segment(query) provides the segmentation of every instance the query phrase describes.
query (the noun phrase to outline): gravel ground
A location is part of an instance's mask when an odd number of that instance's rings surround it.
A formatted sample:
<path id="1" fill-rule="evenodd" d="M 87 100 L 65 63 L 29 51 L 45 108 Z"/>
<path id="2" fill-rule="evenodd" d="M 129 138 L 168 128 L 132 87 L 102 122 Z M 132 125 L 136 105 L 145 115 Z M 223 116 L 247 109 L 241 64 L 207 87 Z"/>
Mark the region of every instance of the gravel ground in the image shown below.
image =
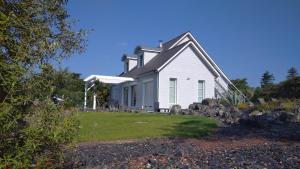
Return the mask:
<path id="1" fill-rule="evenodd" d="M 249 168 L 253 169 L 264 168 L 300 168 L 300 150 L 299 131 L 294 128 L 284 127 L 273 127 L 270 129 L 249 129 L 238 127 L 223 128 L 219 129 L 214 135 L 206 138 L 198 139 L 173 138 L 124 141 L 125 142 L 92 142 L 80 143 L 76 149 L 70 150 L 65 153 L 67 161 L 65 168 L 130 168 L 134 169 L 147 168 L 214 168 Z M 280 137 L 280 133 L 285 137 Z"/>

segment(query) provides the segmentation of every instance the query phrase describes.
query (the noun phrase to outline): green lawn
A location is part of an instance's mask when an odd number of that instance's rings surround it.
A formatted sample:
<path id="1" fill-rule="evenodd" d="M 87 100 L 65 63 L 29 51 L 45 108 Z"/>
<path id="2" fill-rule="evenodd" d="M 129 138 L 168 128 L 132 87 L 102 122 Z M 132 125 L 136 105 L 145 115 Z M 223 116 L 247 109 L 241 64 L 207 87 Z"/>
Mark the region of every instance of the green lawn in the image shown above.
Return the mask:
<path id="1" fill-rule="evenodd" d="M 217 126 L 215 121 L 211 119 L 205 117 L 193 116 L 182 116 L 168 115 L 149 113 L 123 113 L 109 112 L 105 113 L 93 112 L 83 112 L 78 114 L 78 117 L 80 121 L 80 128 L 79 141 L 106 141 L 117 140 L 134 139 L 149 138 L 171 136 L 194 137 L 199 137 L 207 135 Z"/>

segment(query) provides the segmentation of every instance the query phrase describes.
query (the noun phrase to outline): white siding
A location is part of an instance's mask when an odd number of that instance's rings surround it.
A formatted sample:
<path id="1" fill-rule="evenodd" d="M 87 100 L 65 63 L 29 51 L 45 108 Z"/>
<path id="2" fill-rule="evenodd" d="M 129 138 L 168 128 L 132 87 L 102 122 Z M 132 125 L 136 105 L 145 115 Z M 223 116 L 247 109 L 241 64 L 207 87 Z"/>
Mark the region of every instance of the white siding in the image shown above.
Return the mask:
<path id="1" fill-rule="evenodd" d="M 158 54 L 157 52 L 153 52 L 145 51 L 144 54 L 144 65 L 145 65 Z"/>
<path id="2" fill-rule="evenodd" d="M 127 71 L 129 71 L 136 66 L 137 66 L 137 58 L 136 60 L 132 59 L 130 59 L 128 60 L 129 64 L 129 70 Z"/>
<path id="3" fill-rule="evenodd" d="M 124 63 L 124 72 L 128 72 L 129 71 L 137 65 L 137 59 L 127 59 L 123 61 Z M 128 63 L 128 68 L 127 66 Z"/>
<path id="4" fill-rule="evenodd" d="M 181 53 L 165 67 L 159 72 L 159 95 L 158 99 L 160 108 L 169 108 L 169 78 L 177 78 L 177 104 L 181 105 L 182 108 L 188 108 L 189 104 L 192 104 L 193 102 L 197 102 L 198 98 L 198 80 L 205 80 L 205 98 L 214 98 L 215 80 L 214 82 L 215 77 L 212 73 L 203 62 L 190 47 L 188 47 Z"/>

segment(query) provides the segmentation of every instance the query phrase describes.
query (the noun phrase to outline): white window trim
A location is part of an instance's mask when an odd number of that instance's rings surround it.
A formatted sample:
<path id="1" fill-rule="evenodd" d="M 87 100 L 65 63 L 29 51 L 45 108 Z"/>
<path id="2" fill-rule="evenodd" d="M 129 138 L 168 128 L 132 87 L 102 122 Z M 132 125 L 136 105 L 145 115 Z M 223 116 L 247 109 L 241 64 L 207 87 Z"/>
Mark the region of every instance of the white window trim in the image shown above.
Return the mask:
<path id="1" fill-rule="evenodd" d="M 202 82 L 203 82 L 202 90 L 204 91 L 202 91 L 203 95 L 202 98 L 203 96 L 202 100 L 206 99 L 205 98 L 205 93 L 206 95 L 205 88 L 206 84 L 205 86 L 205 80 L 198 80 L 197 83 L 197 101 L 200 102 L 199 99 L 200 98 L 199 93 L 199 83 Z"/>
<path id="2" fill-rule="evenodd" d="M 177 104 L 177 78 L 169 78 L 169 105 L 171 106 Z M 173 103 L 170 102 L 170 82 L 171 80 L 175 80 L 175 97 L 174 95 L 175 99 L 174 98 L 175 102 Z"/>

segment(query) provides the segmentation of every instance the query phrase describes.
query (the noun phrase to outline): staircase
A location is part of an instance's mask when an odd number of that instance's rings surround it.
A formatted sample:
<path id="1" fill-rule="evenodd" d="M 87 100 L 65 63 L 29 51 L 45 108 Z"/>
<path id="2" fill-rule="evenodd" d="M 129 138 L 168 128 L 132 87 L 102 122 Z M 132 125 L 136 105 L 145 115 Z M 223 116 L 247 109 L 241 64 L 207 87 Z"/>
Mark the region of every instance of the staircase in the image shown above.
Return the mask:
<path id="1" fill-rule="evenodd" d="M 219 99 L 223 99 L 227 102 L 234 105 L 238 105 L 237 104 L 246 102 L 247 100 L 246 96 L 234 86 L 229 84 L 227 89 L 224 88 L 216 78 L 215 83 L 215 88 L 216 98 Z"/>

